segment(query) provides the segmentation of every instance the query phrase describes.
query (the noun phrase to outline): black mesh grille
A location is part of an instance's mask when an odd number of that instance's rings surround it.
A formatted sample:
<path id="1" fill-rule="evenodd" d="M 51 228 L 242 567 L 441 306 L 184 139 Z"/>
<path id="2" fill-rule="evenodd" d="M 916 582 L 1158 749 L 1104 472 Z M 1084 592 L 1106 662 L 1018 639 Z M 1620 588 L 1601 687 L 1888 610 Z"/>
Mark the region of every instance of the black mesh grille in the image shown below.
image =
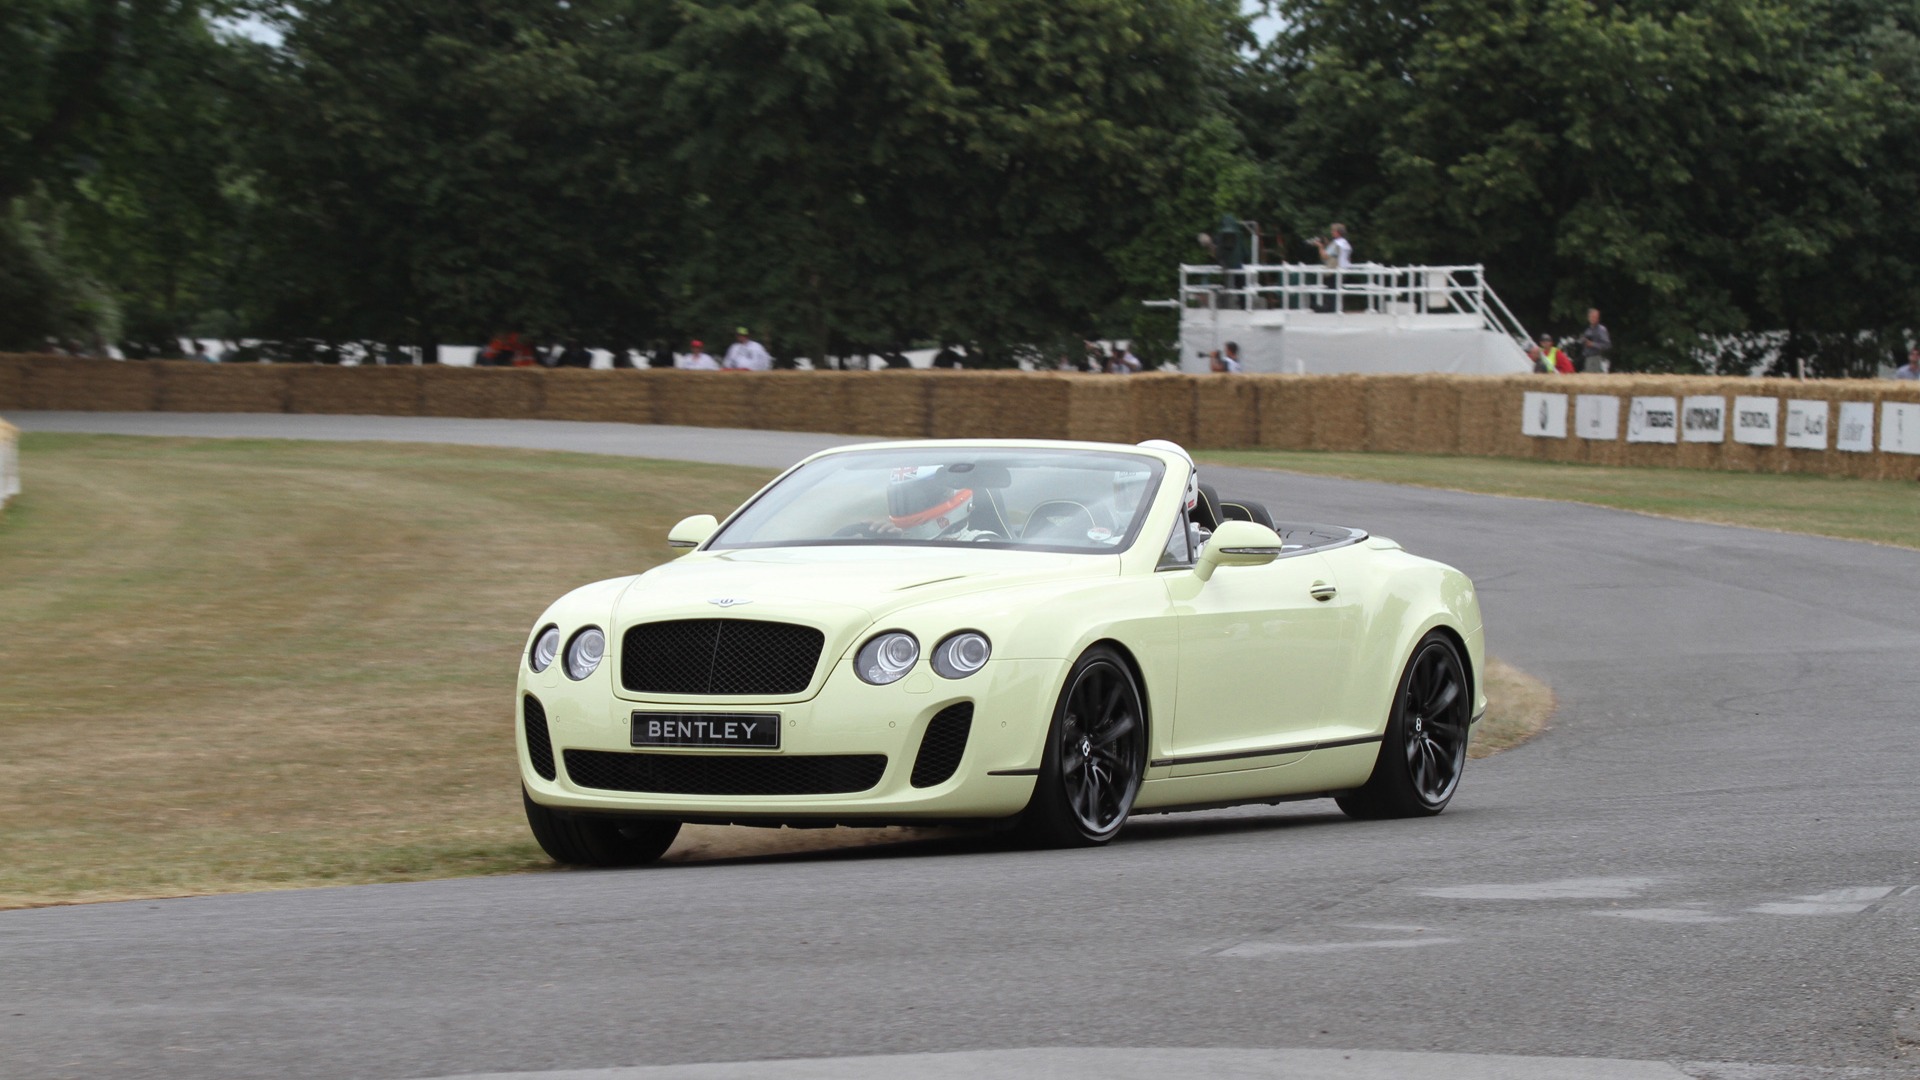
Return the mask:
<path id="1" fill-rule="evenodd" d="M 564 751 L 568 776 L 580 786 L 610 790 L 672 794 L 719 795 L 797 795 L 850 793 L 868 790 L 879 783 L 888 761 L 885 755 L 753 756 L 632 753 L 579 750 Z"/>
<path id="2" fill-rule="evenodd" d="M 740 619 L 694 619 L 641 624 L 630 628 L 624 636 L 621 681 L 629 691 L 678 695 L 789 695 L 803 692 L 811 682 L 825 640 L 822 631 L 801 625 Z"/>
<path id="3" fill-rule="evenodd" d="M 556 767 L 544 708 L 538 699 L 528 693 L 523 700 L 523 722 L 529 757 L 536 773 L 543 779 L 550 781 L 556 779 Z"/>
<path id="4" fill-rule="evenodd" d="M 970 729 L 974 708 L 970 701 L 948 706 L 933 717 L 923 738 L 911 775 L 911 785 L 916 788 L 930 787 L 945 782 L 954 774 L 964 753 Z"/>

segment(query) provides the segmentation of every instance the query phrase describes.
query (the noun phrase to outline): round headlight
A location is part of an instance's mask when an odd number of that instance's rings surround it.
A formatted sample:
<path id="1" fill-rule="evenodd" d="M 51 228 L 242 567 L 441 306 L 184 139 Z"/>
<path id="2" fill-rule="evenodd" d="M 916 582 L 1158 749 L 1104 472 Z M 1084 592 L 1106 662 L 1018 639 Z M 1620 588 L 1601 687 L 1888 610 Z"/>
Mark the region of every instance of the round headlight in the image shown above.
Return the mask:
<path id="1" fill-rule="evenodd" d="M 857 654 L 855 663 L 856 673 L 862 680 L 875 685 L 886 685 L 897 681 L 909 672 L 919 658 L 919 645 L 912 635 L 902 631 L 889 631 L 876 636 L 863 645 Z"/>
<path id="2" fill-rule="evenodd" d="M 575 680 L 584 680 L 596 670 L 604 656 L 605 648 L 605 635 L 598 627 L 588 627 L 578 632 L 569 644 L 566 655 L 566 671 L 569 677 Z"/>
<path id="3" fill-rule="evenodd" d="M 544 672 L 557 658 L 560 648 L 560 636 L 557 627 L 549 626 L 542 630 L 535 640 L 529 655 L 529 666 L 534 673 Z"/>
<path id="4" fill-rule="evenodd" d="M 941 641 L 934 649 L 931 658 L 931 665 L 936 673 L 948 679 L 961 679 L 979 671 L 990 657 L 991 647 L 987 638 L 978 632 L 963 631 L 951 635 Z"/>

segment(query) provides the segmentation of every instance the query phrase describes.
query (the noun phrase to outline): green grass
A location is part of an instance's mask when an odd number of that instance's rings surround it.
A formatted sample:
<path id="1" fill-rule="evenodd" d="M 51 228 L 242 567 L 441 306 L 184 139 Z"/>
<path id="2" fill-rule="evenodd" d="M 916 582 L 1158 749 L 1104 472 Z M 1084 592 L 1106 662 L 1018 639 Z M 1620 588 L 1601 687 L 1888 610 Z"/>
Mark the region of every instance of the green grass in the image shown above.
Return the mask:
<path id="1" fill-rule="evenodd" d="M 1577 502 L 1677 518 L 1920 548 L 1920 487 L 1909 481 L 1873 481 L 1831 477 L 1669 469 L 1639 469 L 1479 458 L 1410 455 L 1265 451 L 1208 451 L 1198 455 L 1203 462 L 1493 494 Z"/>

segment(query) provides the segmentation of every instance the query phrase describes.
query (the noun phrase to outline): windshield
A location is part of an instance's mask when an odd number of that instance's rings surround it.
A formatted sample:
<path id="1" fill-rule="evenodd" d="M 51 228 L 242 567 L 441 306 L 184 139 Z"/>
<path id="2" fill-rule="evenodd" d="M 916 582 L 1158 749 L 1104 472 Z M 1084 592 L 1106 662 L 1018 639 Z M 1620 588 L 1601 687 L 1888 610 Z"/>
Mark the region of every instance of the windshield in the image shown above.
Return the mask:
<path id="1" fill-rule="evenodd" d="M 711 540 L 709 550 L 802 545 L 986 545 L 1060 552 L 1118 552 L 1132 544 L 1165 469 L 1153 456 L 1088 450 L 907 446 L 833 455 L 802 465 L 747 506 Z"/>

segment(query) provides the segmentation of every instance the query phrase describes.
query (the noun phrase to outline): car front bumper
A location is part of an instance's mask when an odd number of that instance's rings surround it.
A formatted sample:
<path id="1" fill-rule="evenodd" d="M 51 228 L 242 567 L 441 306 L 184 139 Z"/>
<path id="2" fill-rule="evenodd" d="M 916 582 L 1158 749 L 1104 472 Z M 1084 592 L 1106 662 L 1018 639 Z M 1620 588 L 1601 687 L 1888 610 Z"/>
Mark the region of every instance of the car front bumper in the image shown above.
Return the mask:
<path id="1" fill-rule="evenodd" d="M 552 668 L 542 674 L 520 671 L 516 736 L 522 781 L 535 803 L 557 808 L 673 818 L 686 821 L 808 825 L 974 822 L 1008 818 L 1024 808 L 1031 795 L 1053 706 L 1066 665 L 1060 660 L 995 660 L 979 673 L 961 681 L 933 675 L 924 661 L 906 678 L 885 687 L 860 682 L 847 665 L 838 665 L 812 699 L 771 703 L 735 698 L 650 700 L 614 692 L 606 667 L 585 681 L 571 682 Z M 825 794 L 762 794 L 736 790 L 721 794 L 679 794 L 589 786 L 607 782 L 605 765 L 626 766 L 625 755 L 666 755 L 725 786 L 732 764 L 746 758 L 798 758 L 884 755 L 885 763 L 872 787 Z M 779 749 L 635 747 L 631 742 L 634 712 L 778 714 L 781 731 Z M 930 725 L 945 709 L 965 703 L 973 705 L 964 747 L 950 777 L 927 786 L 915 786 L 915 765 Z M 537 699 L 536 716 L 543 714 L 555 775 L 547 780 L 530 755 L 527 697 Z"/>

